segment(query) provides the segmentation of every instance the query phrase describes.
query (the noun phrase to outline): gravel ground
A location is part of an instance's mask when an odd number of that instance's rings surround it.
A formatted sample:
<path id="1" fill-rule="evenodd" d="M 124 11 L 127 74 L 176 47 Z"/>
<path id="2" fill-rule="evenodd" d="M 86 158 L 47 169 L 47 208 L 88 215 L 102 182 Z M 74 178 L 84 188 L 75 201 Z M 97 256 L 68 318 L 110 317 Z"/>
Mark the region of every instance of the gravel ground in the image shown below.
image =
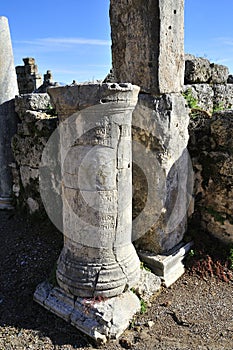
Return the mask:
<path id="1" fill-rule="evenodd" d="M 42 281 L 48 278 L 62 247 L 62 237 L 49 222 L 33 222 L 28 218 L 12 212 L 0 211 L 0 237 L 1 241 L 0 260 L 0 350 L 43 349 L 52 350 L 95 349 L 93 342 L 87 337 L 65 322 L 33 302 L 33 294 L 37 285 Z M 125 349 L 146 350 L 204 349 L 217 350 L 233 350 L 233 308 L 232 303 L 233 281 L 229 272 L 225 267 L 224 274 L 228 277 L 225 282 L 213 275 L 213 263 L 210 270 L 209 257 L 204 264 L 205 270 L 201 270 L 200 265 L 193 261 L 184 275 L 171 287 L 167 289 L 162 289 L 160 294 L 152 300 L 145 313 L 135 318 L 130 327 L 119 339 L 102 347 L 105 350 Z M 195 264 L 199 267 L 195 269 Z"/>

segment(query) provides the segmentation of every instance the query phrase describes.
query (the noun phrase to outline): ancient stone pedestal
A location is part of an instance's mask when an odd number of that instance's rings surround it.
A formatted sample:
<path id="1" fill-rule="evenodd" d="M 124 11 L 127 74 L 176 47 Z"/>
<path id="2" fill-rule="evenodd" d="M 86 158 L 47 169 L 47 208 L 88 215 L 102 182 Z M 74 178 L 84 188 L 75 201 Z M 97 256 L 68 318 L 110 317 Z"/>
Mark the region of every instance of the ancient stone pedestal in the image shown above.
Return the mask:
<path id="1" fill-rule="evenodd" d="M 133 183 L 134 187 L 133 208 L 133 237 L 137 248 L 157 254 L 166 252 L 170 250 L 182 241 L 187 225 L 187 214 L 192 197 L 193 181 L 193 174 L 192 165 L 186 148 L 188 141 L 188 125 L 189 121 L 188 110 L 185 105 L 185 101 L 182 95 L 178 93 L 172 93 L 170 94 L 165 94 L 155 97 L 148 94 L 140 94 L 138 103 L 133 113 Z"/>
<path id="2" fill-rule="evenodd" d="M 140 277 L 140 263 L 132 242 L 132 180 L 131 147 L 131 120 L 132 112 L 137 102 L 139 88 L 130 84 L 88 84 L 54 88 L 49 89 L 48 92 L 58 112 L 59 118 L 62 122 L 60 126 L 61 164 L 61 170 L 63 185 L 62 197 L 63 201 L 63 213 L 64 247 L 58 261 L 56 277 L 61 293 L 81 298 L 108 298 L 117 297 L 123 293 L 122 300 L 126 298 L 124 292 L 136 285 Z M 124 311 L 128 322 L 134 312 L 138 310 L 139 303 L 132 300 L 134 307 Z M 63 317 L 65 307 L 58 312 L 52 304 L 46 306 L 53 312 Z M 76 317 L 77 322 L 73 322 L 77 328 L 83 329 L 80 317 Z M 119 332 L 119 327 L 113 331 L 116 337 Z M 35 299 L 41 303 L 41 299 L 35 293 Z M 95 328 L 95 324 L 90 321 L 90 327 Z M 80 313 L 79 306 L 76 312 Z"/>
<path id="3" fill-rule="evenodd" d="M 11 144 L 11 138 L 14 134 L 16 130 L 16 115 L 14 111 L 14 98 L 18 93 L 17 81 L 15 72 L 13 55 L 10 34 L 7 18 L 0 16 L 0 63 L 1 61 L 0 68 L 0 209 L 12 209 L 11 201 L 12 202 L 11 194 L 12 192 L 12 183 L 11 170 L 9 166 L 12 161 Z"/>
<path id="4" fill-rule="evenodd" d="M 153 94 L 158 94 L 176 92 L 181 91 L 184 78 L 184 0 L 120 0 L 110 0 L 110 10 L 113 66 L 115 78 L 117 82 L 128 81 L 141 87 L 141 90 Z"/>

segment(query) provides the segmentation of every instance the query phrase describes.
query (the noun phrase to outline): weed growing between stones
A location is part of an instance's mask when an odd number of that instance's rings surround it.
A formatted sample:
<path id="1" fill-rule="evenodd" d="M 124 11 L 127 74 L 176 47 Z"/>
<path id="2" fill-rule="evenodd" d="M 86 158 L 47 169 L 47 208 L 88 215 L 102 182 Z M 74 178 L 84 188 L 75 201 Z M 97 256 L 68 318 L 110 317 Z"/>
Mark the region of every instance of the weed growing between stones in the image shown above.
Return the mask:
<path id="1" fill-rule="evenodd" d="M 194 96 L 192 94 L 192 89 L 190 88 L 188 89 L 184 92 L 183 91 L 183 95 L 187 103 L 189 108 L 192 109 L 200 109 L 199 105 L 198 104 L 198 100 L 194 98 Z"/>
<path id="2" fill-rule="evenodd" d="M 145 300 L 141 298 L 140 301 L 141 308 L 140 313 L 142 314 L 146 313 L 147 309 L 147 302 Z"/>
<path id="3" fill-rule="evenodd" d="M 211 114 L 210 114 L 206 111 L 201 108 L 198 104 L 198 100 L 192 95 L 192 89 L 190 88 L 183 92 L 183 95 L 188 105 L 188 106 L 191 110 L 190 114 L 190 118 L 194 118 L 192 119 L 199 118 L 197 117 L 201 115 L 199 114 L 203 114 L 203 115 L 208 117 L 209 119 L 211 116 Z"/>
<path id="4" fill-rule="evenodd" d="M 230 269 L 233 270 L 233 246 L 231 246 L 229 250 L 229 254 L 228 259 L 229 259 Z"/>
<path id="5" fill-rule="evenodd" d="M 186 259 L 186 265 L 188 273 L 192 275 L 196 274 L 202 278 L 205 279 L 209 277 L 214 277 L 222 281 L 226 282 L 233 281 L 233 246 L 230 246 L 223 243 L 209 233 L 200 228 L 198 224 L 198 218 L 194 217 L 190 223 L 190 227 L 189 231 L 186 235 L 185 240 L 194 240 L 194 245 L 192 251 L 191 250 Z"/>
<path id="6" fill-rule="evenodd" d="M 144 264 L 144 262 L 140 262 L 140 268 L 145 270 L 151 272 L 151 269 Z"/>
<path id="7" fill-rule="evenodd" d="M 140 314 L 142 314 L 146 313 L 148 305 L 146 301 L 146 300 L 143 299 L 137 292 L 135 288 L 131 288 L 130 290 L 135 294 L 136 294 L 140 301 L 140 307 L 141 305 Z M 132 324 L 133 321 L 132 321 L 130 326 L 133 327 Z"/>

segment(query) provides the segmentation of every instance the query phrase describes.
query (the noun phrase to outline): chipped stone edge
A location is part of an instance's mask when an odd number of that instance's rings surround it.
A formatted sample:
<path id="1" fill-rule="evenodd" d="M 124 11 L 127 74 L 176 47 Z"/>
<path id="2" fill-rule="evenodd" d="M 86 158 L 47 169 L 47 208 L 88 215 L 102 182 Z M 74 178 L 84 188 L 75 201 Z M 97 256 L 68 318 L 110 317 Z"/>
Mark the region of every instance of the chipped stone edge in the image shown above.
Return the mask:
<path id="1" fill-rule="evenodd" d="M 100 301 L 75 297 L 67 293 L 59 287 L 53 287 L 49 282 L 45 281 L 38 285 L 34 295 L 34 301 L 71 324 L 84 333 L 94 339 L 97 344 L 103 344 L 112 339 L 117 339 L 128 327 L 134 315 L 140 311 L 140 300 L 133 292 L 128 291 L 116 297 L 104 299 Z"/>
<path id="2" fill-rule="evenodd" d="M 165 287 L 169 287 L 181 277 L 185 271 L 184 263 L 183 260 L 187 255 L 193 245 L 192 241 L 188 243 L 182 242 L 176 246 L 168 252 L 164 254 L 157 255 L 147 251 L 138 251 L 139 259 L 148 265 L 148 266 L 154 274 L 161 278 L 162 282 Z"/>

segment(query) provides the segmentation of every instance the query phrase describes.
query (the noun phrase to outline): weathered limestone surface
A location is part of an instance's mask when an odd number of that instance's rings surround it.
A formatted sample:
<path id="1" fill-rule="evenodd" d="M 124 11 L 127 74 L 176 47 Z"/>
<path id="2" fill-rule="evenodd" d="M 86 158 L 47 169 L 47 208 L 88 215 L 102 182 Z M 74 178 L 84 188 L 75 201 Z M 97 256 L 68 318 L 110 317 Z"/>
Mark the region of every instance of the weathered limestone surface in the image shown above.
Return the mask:
<path id="1" fill-rule="evenodd" d="M 214 93 L 213 86 L 212 86 L 208 84 L 189 84 L 184 86 L 184 93 L 187 94 L 191 94 L 192 96 L 196 101 L 199 108 L 204 110 L 209 113 L 213 113 L 214 103 Z"/>
<path id="2" fill-rule="evenodd" d="M 18 114 L 20 118 L 24 118 L 25 112 L 28 110 L 47 113 L 51 111 L 51 107 L 50 98 L 48 94 L 44 93 L 33 93 L 31 94 L 25 94 L 20 96 L 16 96 L 15 103 L 15 109 Z"/>
<path id="3" fill-rule="evenodd" d="M 184 72 L 184 50 L 183 46 L 184 38 L 184 0 L 150 0 L 146 1 L 142 0 L 110 0 L 110 13 L 112 44 L 112 54 L 114 74 L 117 82 L 121 82 L 128 81 L 141 87 L 141 91 L 148 92 L 152 94 L 176 92 L 180 92 L 183 86 Z"/>
<path id="4" fill-rule="evenodd" d="M 191 155 L 195 174 L 195 210 L 200 216 L 200 223 L 202 227 L 225 243 L 233 243 L 233 175 L 232 171 L 233 167 L 233 112 L 232 111 L 222 111 L 214 113 L 212 118 L 205 117 L 201 114 L 194 119 L 190 118 L 190 132 L 189 151 Z"/>
<path id="5" fill-rule="evenodd" d="M 83 332 L 95 340 L 97 344 L 101 344 L 105 343 L 109 340 L 118 338 L 129 325 L 130 322 L 136 312 L 140 311 L 140 301 L 136 295 L 130 291 L 128 291 L 118 296 L 106 299 L 105 298 L 87 299 L 77 298 L 70 294 L 65 293 L 61 288 L 55 287 L 45 282 L 38 286 L 34 296 L 34 300 L 50 311 L 51 311 Z"/>
<path id="6" fill-rule="evenodd" d="M 178 94 L 167 94 L 156 97 L 144 94 L 140 94 L 138 103 L 133 113 L 133 184 L 134 188 L 133 203 L 133 237 L 137 249 L 147 250 L 157 254 L 169 250 L 178 244 L 182 239 L 186 229 L 187 214 L 192 190 L 192 169 L 186 149 L 188 141 L 188 125 L 189 121 L 188 110 L 185 106 L 185 101 L 182 95 Z"/>
<path id="7" fill-rule="evenodd" d="M 13 160 L 11 148 L 11 137 L 15 134 L 17 119 L 14 110 L 14 97 L 18 94 L 18 90 L 14 64 L 10 33 L 7 18 L 1 16 L 0 19 L 0 88 L 0 209 L 11 209 L 12 179 L 10 165 Z"/>
<path id="8" fill-rule="evenodd" d="M 226 66 L 220 65 L 214 63 L 210 63 L 209 59 L 194 56 L 189 54 L 185 54 L 185 84 L 209 83 L 214 84 L 226 84 L 228 79 L 229 74 L 229 70 Z"/>
<path id="9" fill-rule="evenodd" d="M 59 259 L 57 270 L 57 279 L 59 286 L 67 292 L 80 297 L 93 297 L 99 295 L 103 297 L 110 297 L 118 295 L 135 284 L 140 277 L 139 268 L 139 260 L 131 242 L 132 222 L 132 178 L 131 155 L 131 115 L 136 104 L 139 88 L 128 84 L 88 84 L 49 89 L 48 91 L 58 112 L 59 119 L 63 122 L 60 129 L 61 157 L 61 169 L 63 184 L 63 201 L 64 247 Z"/>
<path id="10" fill-rule="evenodd" d="M 140 259 L 146 263 L 147 265 L 155 275 L 160 277 L 163 282 L 163 284 L 167 287 L 171 286 L 179 277 L 181 277 L 185 270 L 184 260 L 190 250 L 190 249 L 193 244 L 192 242 L 185 244 L 181 243 L 174 247 L 170 251 L 165 254 L 160 254 L 156 255 L 152 253 L 141 251 L 138 252 Z"/>
<path id="11" fill-rule="evenodd" d="M 232 109 L 233 105 L 233 84 L 189 84 L 184 86 L 184 94 L 190 94 L 196 100 L 197 108 L 202 109 L 212 115 L 213 111 L 220 110 Z"/>
<path id="12" fill-rule="evenodd" d="M 48 90 L 52 100 L 57 109 L 60 121 L 59 132 L 60 155 L 62 186 L 62 198 L 64 246 L 58 261 L 56 276 L 59 287 L 54 287 L 44 282 L 37 287 L 34 298 L 40 304 L 93 338 L 96 342 L 103 343 L 109 339 L 116 338 L 127 328 L 134 314 L 140 310 L 140 299 L 128 289 L 140 285 L 140 262 L 132 242 L 132 176 L 131 131 L 132 112 L 137 102 L 139 87 L 128 84 L 86 84 L 67 86 L 63 88 L 52 88 Z M 140 286 L 147 296 L 155 290 L 148 283 L 145 275 Z M 45 157 L 47 167 L 49 164 L 49 151 Z M 161 286 L 156 277 L 156 291 Z M 52 189 L 45 188 L 49 193 Z M 54 156 L 51 152 L 51 161 Z M 148 286 L 149 292 L 144 289 Z"/>
<path id="13" fill-rule="evenodd" d="M 43 206 L 40 195 L 39 186 L 39 168 L 43 151 L 48 140 L 57 125 L 57 117 L 50 114 L 52 110 L 49 97 L 47 94 L 25 94 L 27 95 L 17 96 L 15 100 L 15 109 L 19 117 L 19 122 L 17 126 L 17 132 L 12 139 L 11 145 L 14 157 L 14 162 L 12 163 L 13 181 L 13 193 L 15 197 L 15 201 L 18 206 L 28 209 L 30 213 L 39 212 L 43 212 Z"/>
<path id="14" fill-rule="evenodd" d="M 213 86 L 214 96 L 214 107 L 217 109 L 222 109 L 220 110 L 228 109 L 232 109 L 233 107 L 233 84 L 225 84 L 223 85 L 219 84 Z"/>

